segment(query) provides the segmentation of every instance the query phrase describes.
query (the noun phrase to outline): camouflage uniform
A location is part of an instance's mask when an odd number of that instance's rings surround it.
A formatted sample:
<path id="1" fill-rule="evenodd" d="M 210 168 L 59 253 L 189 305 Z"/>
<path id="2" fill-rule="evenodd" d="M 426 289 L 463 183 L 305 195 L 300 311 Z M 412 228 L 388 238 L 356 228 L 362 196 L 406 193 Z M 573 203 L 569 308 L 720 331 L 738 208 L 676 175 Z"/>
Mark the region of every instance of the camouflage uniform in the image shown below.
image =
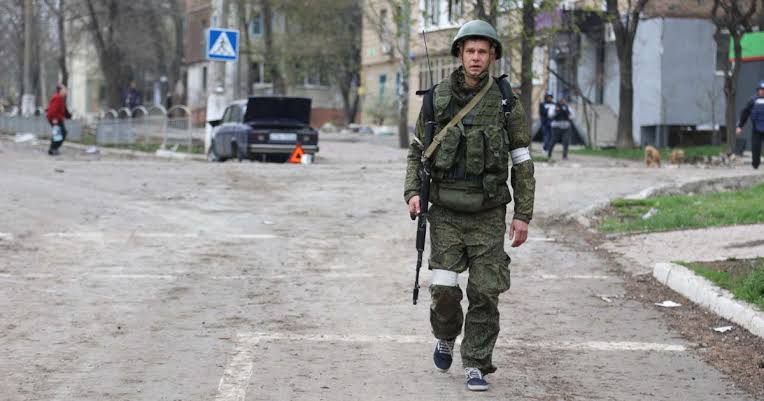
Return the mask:
<path id="1" fill-rule="evenodd" d="M 464 322 L 464 335 L 461 352 L 464 367 L 477 367 L 486 375 L 496 370 L 492 363 L 492 353 L 499 330 L 498 296 L 510 288 L 509 256 L 504 252 L 504 237 L 506 230 L 506 205 L 512 200 L 508 186 L 510 153 L 512 155 L 511 182 L 515 197 L 514 218 L 528 223 L 532 219 L 535 185 L 534 167 L 527 150 L 530 143 L 522 107 L 516 99 L 512 112 L 505 116 L 501 106 L 502 94 L 494 81 L 491 88 L 477 106 L 448 134 L 432 157 L 431 207 L 429 216 L 431 253 L 428 269 L 433 270 L 433 282 L 430 288 L 432 299 L 430 318 L 433 333 L 437 339 L 451 339 L 459 336 Z M 475 88 L 466 86 L 462 66 L 437 86 L 434 97 L 436 133 L 492 78 L 485 74 Z M 407 203 L 420 189 L 419 171 L 424 138 L 423 117 L 420 112 L 415 135 L 409 150 L 404 196 Z M 456 281 L 457 274 L 469 269 L 467 292 L 469 306 L 465 319 L 460 303 L 463 294 Z"/>

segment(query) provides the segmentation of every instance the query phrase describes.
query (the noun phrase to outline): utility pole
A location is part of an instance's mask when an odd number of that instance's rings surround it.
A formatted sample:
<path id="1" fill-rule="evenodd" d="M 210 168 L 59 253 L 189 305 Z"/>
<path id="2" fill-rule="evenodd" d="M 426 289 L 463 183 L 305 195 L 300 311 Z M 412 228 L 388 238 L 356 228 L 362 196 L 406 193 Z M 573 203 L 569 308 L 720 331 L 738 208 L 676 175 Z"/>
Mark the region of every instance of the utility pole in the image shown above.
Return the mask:
<path id="1" fill-rule="evenodd" d="M 31 67 L 32 57 L 32 31 L 34 0 L 24 0 L 24 56 L 23 81 L 22 112 L 22 116 L 29 116 L 34 113 L 35 105 L 35 96 L 32 87 Z"/>
<path id="2" fill-rule="evenodd" d="M 210 65 L 211 79 L 212 86 L 209 90 L 207 101 L 206 116 L 207 121 L 216 120 L 222 118 L 227 103 L 227 99 L 231 94 L 226 89 L 226 62 L 222 61 L 209 61 Z M 228 0 L 212 0 L 212 9 L 211 28 L 226 28 L 228 25 Z M 205 130 L 209 131 L 207 137 L 210 137 L 212 128 L 208 123 Z"/>

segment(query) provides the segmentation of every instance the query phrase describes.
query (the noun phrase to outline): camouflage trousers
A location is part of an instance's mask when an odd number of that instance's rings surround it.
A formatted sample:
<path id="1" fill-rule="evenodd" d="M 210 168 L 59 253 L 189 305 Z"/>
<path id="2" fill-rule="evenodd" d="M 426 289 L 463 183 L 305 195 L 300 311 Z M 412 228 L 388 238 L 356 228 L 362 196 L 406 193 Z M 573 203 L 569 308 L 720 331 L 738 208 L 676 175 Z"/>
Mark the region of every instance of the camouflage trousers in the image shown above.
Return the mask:
<path id="1" fill-rule="evenodd" d="M 433 205 L 429 214 L 431 250 L 429 269 L 433 271 L 433 282 L 430 287 L 432 302 L 430 309 L 430 320 L 434 336 L 439 339 L 455 339 L 461 332 L 464 325 L 464 335 L 461 346 L 462 366 L 479 368 L 485 374 L 492 373 L 497 369 L 492 363 L 492 354 L 499 331 L 499 320 L 498 299 L 500 294 L 508 290 L 510 286 L 509 257 L 504 250 L 504 237 L 506 230 L 506 207 L 502 206 L 478 213 L 461 213 Z M 469 306 L 465 317 L 460 303 L 463 297 L 462 291 L 456 281 L 456 274 L 469 270 L 469 277 L 466 290 Z M 446 280 L 437 279 L 438 275 Z"/>

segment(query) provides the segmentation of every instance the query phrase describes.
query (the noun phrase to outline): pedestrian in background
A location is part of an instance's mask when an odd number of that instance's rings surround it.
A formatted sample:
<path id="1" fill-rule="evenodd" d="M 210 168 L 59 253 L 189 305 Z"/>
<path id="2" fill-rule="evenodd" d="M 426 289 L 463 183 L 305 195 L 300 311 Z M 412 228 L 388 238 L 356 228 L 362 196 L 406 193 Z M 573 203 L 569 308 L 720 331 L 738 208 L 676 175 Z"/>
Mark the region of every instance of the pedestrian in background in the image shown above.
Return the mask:
<path id="1" fill-rule="evenodd" d="M 56 92 L 51 98 L 49 102 L 46 116 L 52 128 L 51 142 L 48 154 L 52 156 L 56 156 L 60 154 L 59 149 L 65 140 L 67 133 L 64 121 L 66 119 L 70 119 L 71 115 L 66 106 L 67 89 L 64 85 L 60 84 L 56 87 Z"/>
<path id="2" fill-rule="evenodd" d="M 571 122 L 575 117 L 573 109 L 567 105 L 565 98 L 561 98 L 554 108 L 550 108 L 548 116 L 551 121 L 552 137 L 547 149 L 548 157 L 551 158 L 555 144 L 562 141 L 563 147 L 563 160 L 567 160 L 570 141 L 572 123 Z"/>
<path id="3" fill-rule="evenodd" d="M 553 96 L 551 93 L 547 93 L 544 98 L 544 101 L 539 104 L 539 116 L 541 124 L 541 128 L 543 137 L 543 150 L 547 151 L 549 148 L 552 136 L 551 121 L 549 117 L 550 109 L 552 109 L 556 106 L 553 100 Z"/>
<path id="4" fill-rule="evenodd" d="M 135 81 L 131 81 L 130 85 L 127 91 L 125 98 L 125 106 L 132 111 L 135 108 L 142 104 L 141 94 L 137 89 Z"/>
<path id="5" fill-rule="evenodd" d="M 757 89 L 757 93 L 747 104 L 741 113 L 740 119 L 737 125 L 736 133 L 739 137 L 742 133 L 742 130 L 750 116 L 752 122 L 752 133 L 751 137 L 752 155 L 752 165 L 754 169 L 758 169 L 760 162 L 762 143 L 762 139 L 764 136 L 764 80 L 759 83 Z"/>

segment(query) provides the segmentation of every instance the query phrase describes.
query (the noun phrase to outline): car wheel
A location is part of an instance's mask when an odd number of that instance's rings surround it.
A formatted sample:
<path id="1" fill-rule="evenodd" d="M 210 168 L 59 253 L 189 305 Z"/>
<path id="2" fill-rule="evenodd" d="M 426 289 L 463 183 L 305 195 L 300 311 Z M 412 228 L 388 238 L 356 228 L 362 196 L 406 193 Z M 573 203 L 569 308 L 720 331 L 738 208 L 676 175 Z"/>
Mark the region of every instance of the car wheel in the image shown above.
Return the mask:
<path id="1" fill-rule="evenodd" d="M 210 162 L 222 162 L 226 161 L 223 158 L 219 157 L 215 151 L 215 146 L 214 141 L 210 143 L 210 148 L 207 154 L 207 160 Z"/>

